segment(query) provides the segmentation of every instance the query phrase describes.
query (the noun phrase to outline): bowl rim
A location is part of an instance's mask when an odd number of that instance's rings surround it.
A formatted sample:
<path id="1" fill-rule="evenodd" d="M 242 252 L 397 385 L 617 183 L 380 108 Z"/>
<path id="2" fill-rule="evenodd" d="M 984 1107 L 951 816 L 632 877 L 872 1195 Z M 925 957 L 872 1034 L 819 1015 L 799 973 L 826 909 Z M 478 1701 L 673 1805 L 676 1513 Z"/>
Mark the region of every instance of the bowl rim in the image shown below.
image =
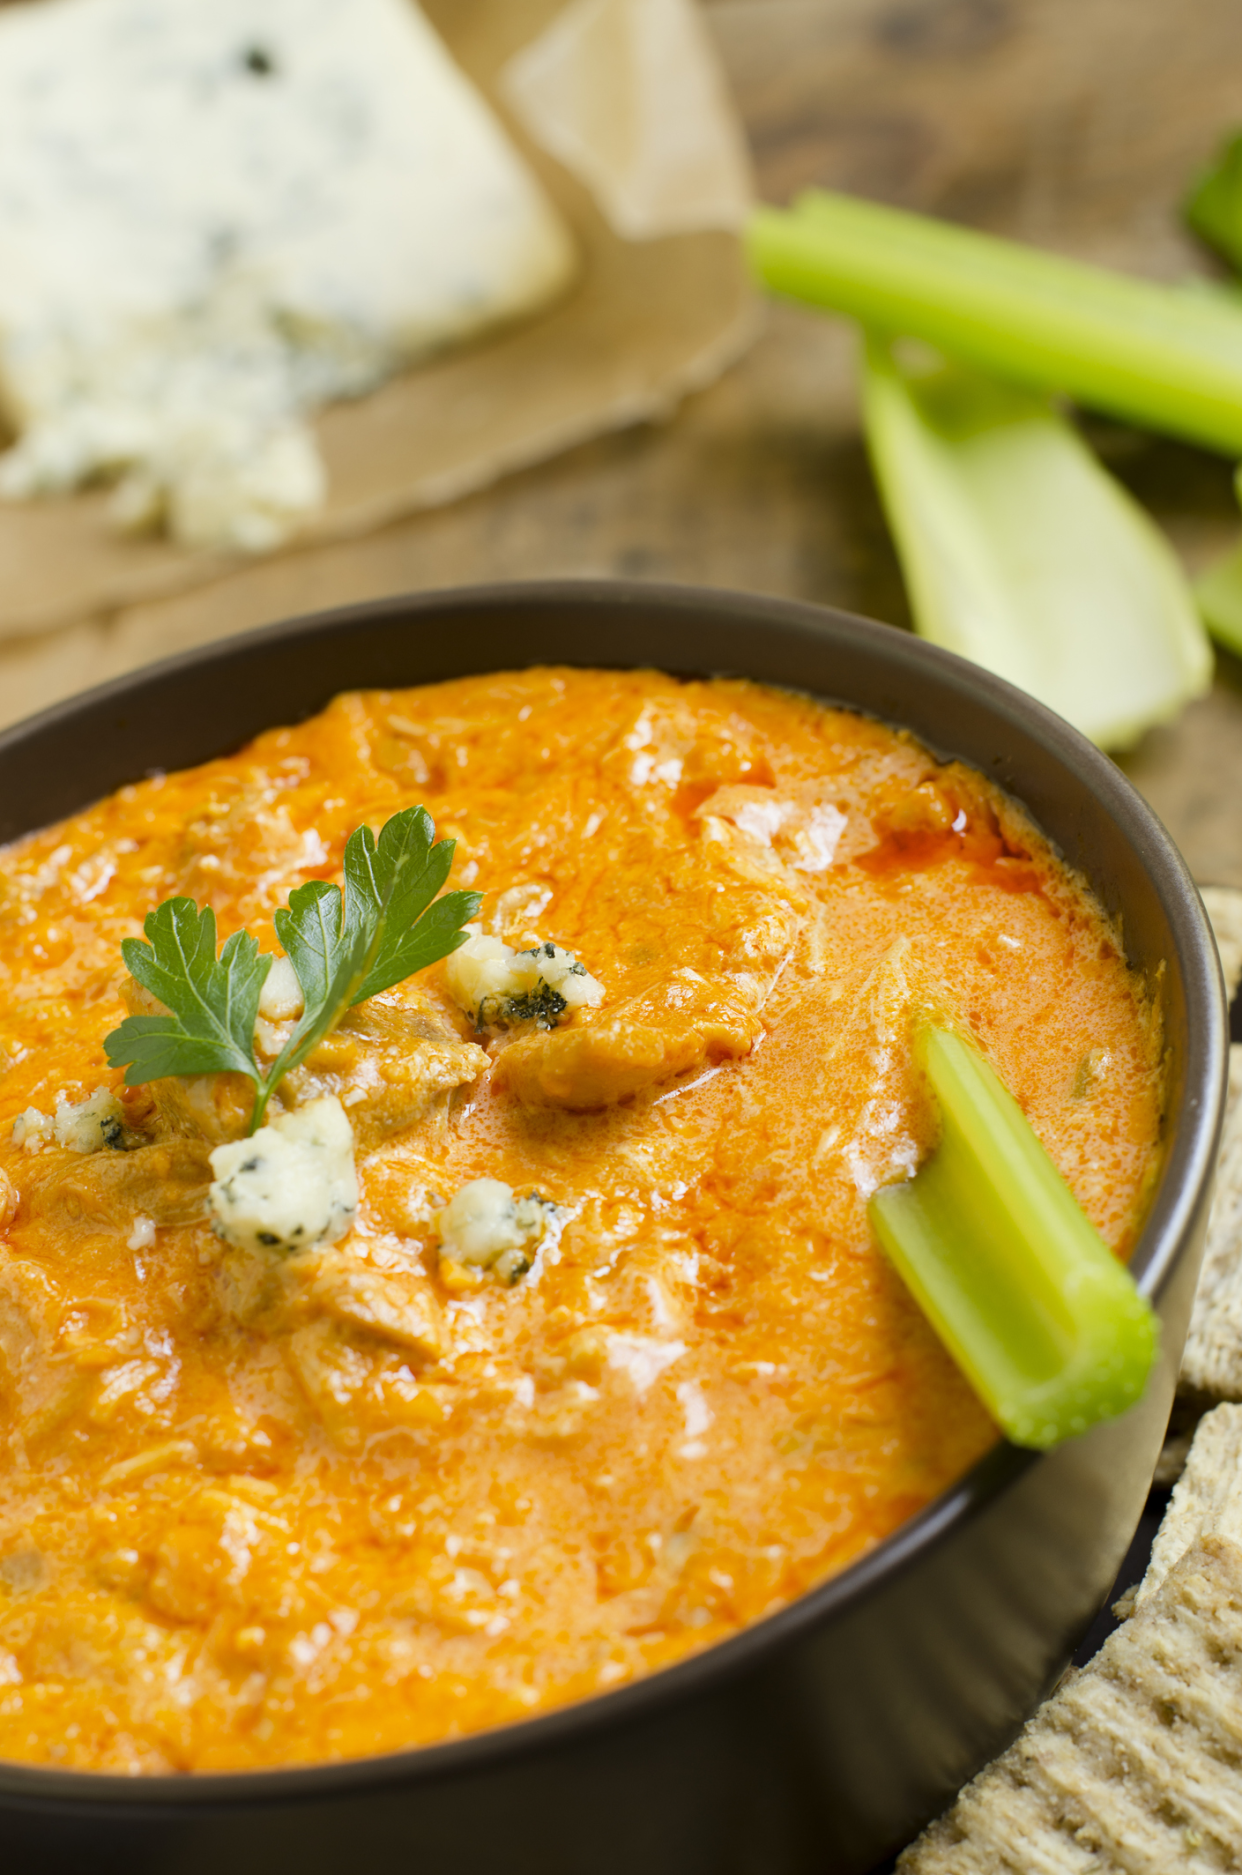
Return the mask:
<path id="1" fill-rule="evenodd" d="M 993 715 L 1035 736 L 1076 784 L 1092 792 L 1141 858 L 1168 918 L 1187 1007 L 1187 1069 L 1183 1116 L 1130 1266 L 1143 1295 L 1156 1302 L 1170 1280 L 1214 1170 L 1228 1068 L 1228 1017 L 1220 965 L 1207 916 L 1184 860 L 1159 819 L 1118 767 L 1066 721 L 1004 679 L 913 634 L 834 607 L 731 589 L 633 579 L 574 578 L 508 581 L 427 589 L 284 619 L 160 659 L 59 702 L 0 731 L 0 756 L 88 712 L 125 700 L 182 673 L 238 662 L 282 643 L 327 637 L 361 627 L 464 612 L 594 605 L 622 609 L 653 605 L 702 618 L 713 613 L 759 629 L 774 623 L 828 651 L 831 636 L 882 650 L 899 671 L 924 673 L 983 702 Z M 183 1817 L 203 1807 L 253 1808 L 289 1800 L 459 1777 L 480 1766 L 496 1767 L 608 1727 L 629 1724 L 667 1702 L 694 1698 L 757 1667 L 766 1655 L 827 1621 L 847 1605 L 867 1600 L 911 1568 L 947 1531 L 978 1516 L 1045 1457 L 999 1442 L 942 1494 L 845 1568 L 770 1615 L 666 1667 L 532 1717 L 514 1719 L 466 1736 L 358 1758 L 214 1772 L 134 1775 L 0 1759 L 0 1799 L 32 1811 L 68 1805 L 82 1817 L 125 1812 Z M 588 657 L 573 661 L 581 668 L 647 668 Z M 861 710 L 850 699 L 816 691 L 816 700 Z M 934 739 L 914 730 L 920 741 L 938 753 Z M 714 674 L 748 676 L 747 671 L 725 668 Z M 541 661 L 518 657 L 510 669 Z M 289 713 L 294 722 L 316 712 Z"/>

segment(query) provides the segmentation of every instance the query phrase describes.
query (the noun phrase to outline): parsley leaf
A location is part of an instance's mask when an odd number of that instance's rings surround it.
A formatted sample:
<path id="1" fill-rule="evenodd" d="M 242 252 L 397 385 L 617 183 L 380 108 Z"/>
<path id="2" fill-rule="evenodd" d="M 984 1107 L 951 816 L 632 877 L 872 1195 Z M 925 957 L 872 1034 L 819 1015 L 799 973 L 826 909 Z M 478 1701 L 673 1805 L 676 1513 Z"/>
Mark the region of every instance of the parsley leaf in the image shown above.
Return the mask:
<path id="1" fill-rule="evenodd" d="M 373 922 L 377 934 L 368 951 L 369 970 L 352 998 L 355 1004 L 383 991 L 463 943 L 460 927 L 482 903 L 478 894 L 459 892 L 431 904 L 448 879 L 455 842 L 434 843 L 435 829 L 429 815 L 420 807 L 388 820 L 376 845 L 369 827 L 361 827 L 352 835 L 345 852 L 346 922 L 351 917 L 351 899 Z"/>
<path id="2" fill-rule="evenodd" d="M 132 1016 L 106 1038 L 105 1047 L 110 1066 L 130 1063 L 126 1084 L 135 1085 L 167 1075 L 235 1071 L 259 1081 L 253 1053 L 253 1037 L 261 991 L 273 959 L 260 953 L 257 941 L 244 931 L 232 934 L 218 959 L 215 914 L 209 907 L 200 912 L 192 899 L 179 897 L 165 901 L 144 920 L 147 942 L 129 938 L 121 944 L 124 961 L 134 979 L 172 1013 Z"/>
<path id="3" fill-rule="evenodd" d="M 305 999 L 304 1014 L 268 1076 L 273 1083 L 298 1064 L 336 1026 L 347 1010 L 457 949 L 466 937 L 462 928 L 482 903 L 479 894 L 460 891 L 435 900 L 451 869 L 455 842 L 434 843 L 434 826 L 424 807 L 414 807 L 391 818 L 383 827 L 377 844 L 369 826 L 357 828 L 345 849 L 345 891 L 324 881 L 311 881 L 291 893 L 288 908 L 275 912 L 276 931 L 295 971 Z M 261 1107 L 268 1097 L 260 1090 Z"/>
<path id="4" fill-rule="evenodd" d="M 434 824 L 420 805 L 389 818 L 377 842 L 369 826 L 356 829 L 345 847 L 345 889 L 318 879 L 297 888 L 275 916 L 276 931 L 303 990 L 304 1011 L 285 1047 L 265 1074 L 254 1057 L 254 1028 L 262 987 L 271 963 L 248 933 L 234 933 L 217 959 L 215 914 L 185 898 L 167 900 L 146 918 L 147 943 L 127 939 L 121 948 L 130 973 L 172 1013 L 129 1017 L 105 1039 L 109 1064 L 127 1065 L 126 1084 L 136 1085 L 168 1075 L 236 1070 L 254 1081 L 257 1093 L 248 1131 L 254 1133 L 280 1080 L 335 1028 L 349 1008 L 391 987 L 458 948 L 467 936 L 461 927 L 479 909 L 479 894 L 460 891 L 436 898 L 450 873 L 455 842 L 435 842 Z"/>

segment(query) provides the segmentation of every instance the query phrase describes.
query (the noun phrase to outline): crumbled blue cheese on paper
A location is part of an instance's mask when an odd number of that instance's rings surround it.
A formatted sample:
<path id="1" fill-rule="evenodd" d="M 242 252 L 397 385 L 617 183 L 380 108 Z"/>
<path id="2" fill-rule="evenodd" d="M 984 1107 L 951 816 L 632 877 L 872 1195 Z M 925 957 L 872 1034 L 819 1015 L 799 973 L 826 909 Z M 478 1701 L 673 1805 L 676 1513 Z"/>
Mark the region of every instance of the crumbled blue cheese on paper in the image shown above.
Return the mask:
<path id="1" fill-rule="evenodd" d="M 426 352 L 544 303 L 573 270 L 570 237 L 497 123 L 409 0 L 42 0 L 0 9 L 0 403 L 19 439 L 0 460 L 0 494 L 15 498 L 68 489 L 96 476 L 120 477 L 115 510 L 123 524 L 165 524 L 186 543 L 256 550 L 277 544 L 323 499 L 325 473 L 306 417 L 330 399 L 359 394 Z"/>

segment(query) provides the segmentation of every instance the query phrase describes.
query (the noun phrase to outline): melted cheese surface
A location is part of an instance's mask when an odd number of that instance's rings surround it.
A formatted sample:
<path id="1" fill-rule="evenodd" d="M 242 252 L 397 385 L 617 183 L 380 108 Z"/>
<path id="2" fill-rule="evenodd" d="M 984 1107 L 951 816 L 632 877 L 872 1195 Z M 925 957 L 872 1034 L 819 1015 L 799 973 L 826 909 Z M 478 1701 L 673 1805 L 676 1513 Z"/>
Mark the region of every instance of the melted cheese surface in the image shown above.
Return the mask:
<path id="1" fill-rule="evenodd" d="M 0 1756 L 138 1773 L 325 1760 L 451 1737 L 605 1689 L 725 1637 L 840 1569 L 926 1505 L 986 1450 L 996 1433 L 872 1241 L 864 1204 L 876 1184 L 915 1168 L 932 1136 L 909 1060 L 909 1016 L 930 1004 L 970 1027 L 1109 1245 L 1129 1253 L 1155 1165 L 1160 1120 L 1159 1021 L 1104 917 L 1018 810 L 978 777 L 870 720 L 746 683 L 541 669 L 396 693 L 343 695 L 317 718 L 194 771 L 149 779 L 0 854 L 0 1197 Z M 186 892 L 275 951 L 272 911 L 306 878 L 337 877 L 348 832 L 420 800 L 459 847 L 451 883 L 483 892 L 482 928 L 517 948 L 543 938 L 574 952 L 606 993 L 557 1023 L 476 1035 L 437 967 L 362 1009 L 324 1045 L 289 1102 L 337 1092 L 358 1138 L 359 1220 L 342 1243 L 289 1258 L 228 1248 L 206 1223 L 206 1152 L 245 1120 L 234 1090 L 165 1084 L 123 1093 L 127 1148 L 78 1153 L 54 1137 L 14 1143 L 11 1122 L 112 1085 L 101 1042 L 123 1015 L 120 943 L 161 899 Z M 436 1209 L 481 1177 L 557 1207 L 531 1271 L 512 1283 L 436 1256 Z"/>

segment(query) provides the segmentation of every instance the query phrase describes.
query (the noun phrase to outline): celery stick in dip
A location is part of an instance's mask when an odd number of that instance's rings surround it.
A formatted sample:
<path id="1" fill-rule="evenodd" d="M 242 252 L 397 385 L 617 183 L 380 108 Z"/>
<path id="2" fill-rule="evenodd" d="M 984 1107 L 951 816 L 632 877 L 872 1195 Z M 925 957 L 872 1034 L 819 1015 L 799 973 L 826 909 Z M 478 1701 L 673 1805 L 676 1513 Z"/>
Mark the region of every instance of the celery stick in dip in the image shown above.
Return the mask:
<path id="1" fill-rule="evenodd" d="M 942 1132 L 937 1148 L 912 1179 L 882 1187 L 870 1201 L 870 1217 L 880 1242 L 945 1346 L 1012 1443 L 1045 1450 L 1125 1411 L 1141 1397 L 1158 1352 L 1158 1322 L 1128 1273 L 1096 1233 L 1013 1097 L 974 1047 L 956 1032 L 927 1023 L 915 1036 L 915 1054 L 939 1108 Z"/>

